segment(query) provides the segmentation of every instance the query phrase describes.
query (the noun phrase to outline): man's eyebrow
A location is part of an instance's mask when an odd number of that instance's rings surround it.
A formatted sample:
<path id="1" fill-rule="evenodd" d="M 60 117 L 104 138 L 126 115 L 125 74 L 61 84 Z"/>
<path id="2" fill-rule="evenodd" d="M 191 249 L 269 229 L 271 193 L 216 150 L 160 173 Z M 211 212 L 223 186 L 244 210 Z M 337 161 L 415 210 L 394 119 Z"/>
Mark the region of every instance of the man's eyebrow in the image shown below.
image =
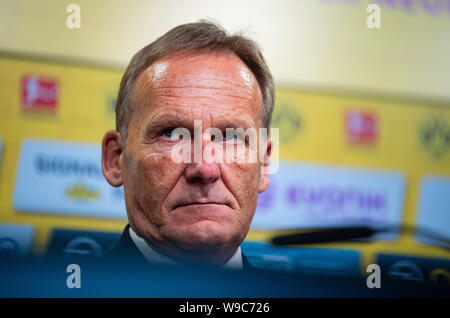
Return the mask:
<path id="1" fill-rule="evenodd" d="M 150 132 L 154 129 L 164 127 L 178 128 L 179 127 L 187 128 L 193 131 L 194 125 L 194 120 L 192 119 L 187 120 L 185 115 L 177 111 L 171 111 L 169 112 L 162 112 L 154 116 L 150 119 L 146 125 L 145 132 Z M 255 123 L 251 119 L 244 115 L 237 118 L 229 118 L 213 119 L 212 127 L 220 129 L 225 131 L 226 128 L 231 128 L 235 129 L 240 128 L 246 129 L 251 127 L 256 128 Z"/>
<path id="2" fill-rule="evenodd" d="M 184 116 L 178 112 L 172 111 L 168 112 L 162 112 L 157 114 L 151 118 L 148 122 L 147 126 L 151 125 L 152 126 L 164 126 L 169 124 L 173 126 L 184 126 L 189 123 L 188 122 Z"/>
<path id="3" fill-rule="evenodd" d="M 254 128 L 256 127 L 254 121 L 244 115 L 238 118 L 232 118 L 234 119 L 227 118 L 216 123 L 216 128 L 222 129 L 223 130 L 227 128 L 235 128 L 233 129 L 241 128 L 245 129 L 250 128 Z"/>
<path id="4" fill-rule="evenodd" d="M 241 128 L 245 130 L 246 129 L 254 127 L 249 123 L 245 121 L 238 121 L 240 122 L 232 121 L 226 121 L 228 122 L 223 122 L 216 124 L 218 125 L 212 126 L 214 127 L 224 131 L 228 128 L 235 129 Z"/>

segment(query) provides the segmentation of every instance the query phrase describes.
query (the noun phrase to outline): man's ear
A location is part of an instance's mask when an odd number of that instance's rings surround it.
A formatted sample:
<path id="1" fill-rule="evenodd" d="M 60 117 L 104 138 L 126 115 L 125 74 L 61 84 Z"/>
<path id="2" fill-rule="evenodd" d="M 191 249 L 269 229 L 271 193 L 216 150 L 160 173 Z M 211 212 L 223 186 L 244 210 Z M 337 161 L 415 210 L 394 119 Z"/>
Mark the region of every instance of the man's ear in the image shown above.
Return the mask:
<path id="1" fill-rule="evenodd" d="M 120 164 L 120 159 L 122 152 L 121 137 L 119 133 L 115 130 L 110 130 L 105 133 L 102 142 L 102 170 L 103 174 L 106 179 L 112 186 L 117 187 L 121 186 L 123 183 Z"/>
<path id="2" fill-rule="evenodd" d="M 261 171 L 260 175 L 258 191 L 259 193 L 264 192 L 267 188 L 269 184 L 269 173 L 268 175 L 269 167 L 269 161 L 272 150 L 272 138 L 268 137 L 266 142 L 265 149 L 260 150 L 260 151 L 264 151 L 264 155 L 262 159 L 261 166 Z"/>

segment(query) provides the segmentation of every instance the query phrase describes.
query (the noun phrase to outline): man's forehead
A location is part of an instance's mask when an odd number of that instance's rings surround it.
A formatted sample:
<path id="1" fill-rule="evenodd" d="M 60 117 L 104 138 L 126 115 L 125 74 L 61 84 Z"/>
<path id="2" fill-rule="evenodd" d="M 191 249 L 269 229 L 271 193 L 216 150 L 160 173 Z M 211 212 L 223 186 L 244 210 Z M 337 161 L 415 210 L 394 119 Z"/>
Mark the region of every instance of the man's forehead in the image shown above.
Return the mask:
<path id="1" fill-rule="evenodd" d="M 138 84 L 143 89 L 163 87 L 170 85 L 177 87 L 191 86 L 196 87 L 216 87 L 220 86 L 226 89 L 244 89 L 256 95 L 260 93 L 258 83 L 254 75 L 240 58 L 233 53 L 217 53 L 213 52 L 209 53 L 190 54 L 186 53 L 163 59 L 156 62 L 149 66 L 139 77 Z"/>
<path id="2" fill-rule="evenodd" d="M 202 54 L 184 54 L 159 60 L 151 65 L 139 77 L 134 93 L 135 102 L 140 105 L 139 109 L 149 111 L 144 117 L 148 119 L 152 118 L 159 112 L 165 112 L 169 107 L 174 106 L 191 109 L 193 115 L 200 109 L 204 112 L 215 112 L 219 111 L 223 114 L 225 109 L 233 109 L 242 115 L 246 113 L 252 117 L 255 123 L 262 121 L 262 95 L 257 81 L 254 75 L 242 61 L 233 53 L 206 53 Z M 201 108 L 202 104 L 207 108 Z"/>

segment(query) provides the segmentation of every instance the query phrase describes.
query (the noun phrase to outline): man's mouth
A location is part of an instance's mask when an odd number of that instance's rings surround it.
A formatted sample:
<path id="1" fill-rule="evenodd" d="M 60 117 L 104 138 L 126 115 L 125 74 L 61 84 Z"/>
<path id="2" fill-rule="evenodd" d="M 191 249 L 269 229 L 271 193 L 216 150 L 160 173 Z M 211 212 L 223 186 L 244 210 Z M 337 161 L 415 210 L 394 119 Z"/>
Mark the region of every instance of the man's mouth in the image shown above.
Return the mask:
<path id="1" fill-rule="evenodd" d="M 182 207 L 195 206 L 205 206 L 203 207 L 210 206 L 219 206 L 217 205 L 224 206 L 228 206 L 227 204 L 214 202 L 190 202 L 188 203 L 184 203 L 176 205 L 174 209 Z"/>
<path id="2" fill-rule="evenodd" d="M 231 205 L 227 202 L 220 201 L 206 200 L 197 200 L 193 201 L 182 201 L 178 203 L 174 206 L 173 210 L 182 209 L 197 209 L 200 211 L 205 211 L 210 209 L 213 211 L 217 211 L 217 209 L 224 210 L 224 208 L 232 209 Z"/>

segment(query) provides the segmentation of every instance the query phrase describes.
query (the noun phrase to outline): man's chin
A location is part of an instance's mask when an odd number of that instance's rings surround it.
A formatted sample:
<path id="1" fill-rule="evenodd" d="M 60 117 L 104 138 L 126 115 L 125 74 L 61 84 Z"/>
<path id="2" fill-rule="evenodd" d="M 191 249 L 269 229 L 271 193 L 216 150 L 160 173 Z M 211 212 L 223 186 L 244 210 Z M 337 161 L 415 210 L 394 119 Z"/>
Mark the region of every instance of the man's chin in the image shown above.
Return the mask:
<path id="1" fill-rule="evenodd" d="M 210 220 L 203 220 L 183 227 L 177 232 L 177 241 L 182 242 L 181 245 L 187 249 L 204 250 L 224 247 L 230 244 L 233 236 L 232 236 L 228 227 Z"/>

